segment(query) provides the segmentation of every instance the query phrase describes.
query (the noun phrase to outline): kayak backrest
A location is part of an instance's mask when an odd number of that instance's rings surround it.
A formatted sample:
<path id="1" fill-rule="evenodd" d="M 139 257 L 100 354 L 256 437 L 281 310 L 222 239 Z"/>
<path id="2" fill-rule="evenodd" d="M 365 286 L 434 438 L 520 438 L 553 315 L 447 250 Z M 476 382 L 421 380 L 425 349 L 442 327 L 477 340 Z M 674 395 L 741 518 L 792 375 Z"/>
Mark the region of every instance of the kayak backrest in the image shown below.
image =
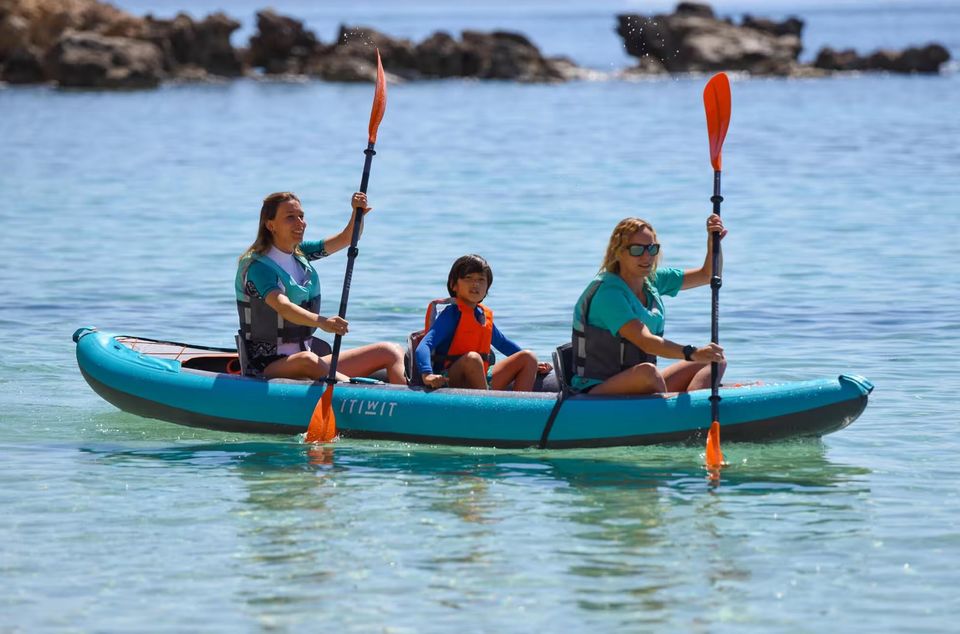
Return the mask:
<path id="1" fill-rule="evenodd" d="M 235 337 L 236 342 L 241 375 L 248 376 L 248 371 L 249 365 L 247 349 L 244 338 L 240 332 Z"/>
<path id="2" fill-rule="evenodd" d="M 553 358 L 556 376 L 558 377 L 562 393 L 571 392 L 571 386 L 573 367 L 573 361 L 572 344 L 568 342 L 560 346 L 558 346 L 553 354 Z"/>
<path id="3" fill-rule="evenodd" d="M 444 298 L 432 300 L 429 304 L 425 314 L 424 333 L 428 330 L 441 312 L 450 306 L 455 305 L 456 301 L 455 297 L 447 297 L 449 298 Z"/>
<path id="4" fill-rule="evenodd" d="M 425 329 L 408 334 L 407 349 L 404 356 L 405 369 L 409 386 L 423 386 L 423 379 L 416 361 L 415 353 L 416 349 L 426 332 Z"/>

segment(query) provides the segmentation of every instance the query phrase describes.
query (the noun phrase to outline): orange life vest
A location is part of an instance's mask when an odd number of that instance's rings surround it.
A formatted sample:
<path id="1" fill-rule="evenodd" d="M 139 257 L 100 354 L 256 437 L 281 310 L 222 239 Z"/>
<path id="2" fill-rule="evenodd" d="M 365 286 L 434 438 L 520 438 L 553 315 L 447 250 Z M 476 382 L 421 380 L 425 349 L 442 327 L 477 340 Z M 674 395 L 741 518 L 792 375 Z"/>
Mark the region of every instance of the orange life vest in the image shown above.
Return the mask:
<path id="1" fill-rule="evenodd" d="M 482 311 L 484 324 L 479 323 L 475 317 L 474 310 L 460 301 L 456 302 L 461 314 L 459 322 L 447 353 L 447 365 L 452 364 L 452 359 L 471 352 L 478 352 L 483 358 L 484 373 L 488 370 L 490 363 L 491 346 L 493 331 L 493 311 L 482 304 L 477 305 Z"/>
<path id="2" fill-rule="evenodd" d="M 474 310 L 460 301 L 451 298 L 447 300 L 434 300 L 428 307 L 425 318 L 425 329 L 429 329 L 437 313 L 436 304 L 455 303 L 460 312 L 460 318 L 452 340 L 445 356 L 443 367 L 448 367 L 461 356 L 470 352 L 477 352 L 483 357 L 484 373 L 488 370 L 493 358 L 491 347 L 493 332 L 493 311 L 482 304 L 478 305 L 482 312 L 484 324 L 479 323 L 475 317 Z"/>

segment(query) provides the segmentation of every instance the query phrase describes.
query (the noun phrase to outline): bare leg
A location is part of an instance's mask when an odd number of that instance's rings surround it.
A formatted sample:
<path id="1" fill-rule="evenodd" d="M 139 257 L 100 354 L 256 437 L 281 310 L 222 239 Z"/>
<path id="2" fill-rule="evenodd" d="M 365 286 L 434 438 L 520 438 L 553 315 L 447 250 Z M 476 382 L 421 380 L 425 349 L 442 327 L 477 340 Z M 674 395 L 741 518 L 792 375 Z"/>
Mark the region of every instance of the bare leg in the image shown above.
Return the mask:
<path id="1" fill-rule="evenodd" d="M 689 384 L 687 390 L 690 391 L 701 389 L 711 389 L 711 369 L 710 364 L 706 364 L 706 366 L 697 372 Z M 723 376 L 727 365 L 726 361 L 721 361 L 718 367 L 718 382 Z"/>
<path id="2" fill-rule="evenodd" d="M 327 376 L 329 372 L 329 357 L 325 357 L 326 360 L 322 360 L 315 353 L 308 351 L 302 351 L 274 361 L 265 368 L 263 373 L 266 378 L 284 378 L 318 380 Z M 347 380 L 348 377 L 338 372 L 338 380 Z"/>
<path id="3" fill-rule="evenodd" d="M 703 389 L 709 389 L 711 385 L 711 365 L 707 363 L 680 361 L 663 370 L 663 375 L 668 391 L 675 392 L 682 392 Z M 726 367 L 726 362 L 720 362 L 719 371 L 721 378 Z"/>
<path id="4" fill-rule="evenodd" d="M 452 364 L 448 370 L 448 376 L 449 386 L 454 388 L 483 389 L 487 388 L 486 378 L 484 370 L 482 356 L 475 352 L 469 352 L 458 359 Z"/>
<path id="5" fill-rule="evenodd" d="M 356 376 L 367 376 L 381 369 L 386 369 L 389 382 L 395 384 L 405 384 L 403 352 L 399 345 L 386 342 L 381 342 L 358 347 L 348 350 L 341 350 L 338 362 L 338 376 L 342 373 L 349 377 Z M 328 364 L 331 360 L 331 355 L 327 355 L 320 360 Z"/>
<path id="6" fill-rule="evenodd" d="M 491 388 L 495 390 L 504 390 L 512 380 L 514 384 L 514 391 L 532 391 L 536 379 L 537 369 L 537 357 L 528 350 L 522 350 L 494 365 L 491 381 Z"/>
<path id="7" fill-rule="evenodd" d="M 666 386 L 663 377 L 654 365 L 650 363 L 641 363 L 619 373 L 593 388 L 588 394 L 593 395 L 613 395 L 646 394 L 661 393 L 666 391 Z"/>

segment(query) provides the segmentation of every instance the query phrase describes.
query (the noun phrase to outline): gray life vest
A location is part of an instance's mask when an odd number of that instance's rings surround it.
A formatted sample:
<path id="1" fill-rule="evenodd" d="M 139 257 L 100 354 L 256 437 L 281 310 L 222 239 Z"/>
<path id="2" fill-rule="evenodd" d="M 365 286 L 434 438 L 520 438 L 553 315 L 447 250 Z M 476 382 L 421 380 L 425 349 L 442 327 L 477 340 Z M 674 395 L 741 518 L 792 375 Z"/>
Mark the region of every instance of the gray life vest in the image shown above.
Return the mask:
<path id="1" fill-rule="evenodd" d="M 310 340 L 316 328 L 297 324 L 287 321 L 261 298 L 246 292 L 246 275 L 250 265 L 256 260 L 268 266 L 276 273 L 284 288 L 284 292 L 291 301 L 307 310 L 315 313 L 319 311 L 321 299 L 319 277 L 315 269 L 303 257 L 295 257 L 309 273 L 309 279 L 302 285 L 297 283 L 282 267 L 269 257 L 253 254 L 240 262 L 235 282 L 235 288 L 240 327 L 238 336 L 246 343 L 248 356 L 253 357 L 275 354 L 279 345 L 285 343 L 298 343 L 303 351 L 310 349 Z"/>
<path id="2" fill-rule="evenodd" d="M 574 360 L 574 373 L 582 378 L 605 380 L 640 363 L 657 363 L 657 357 L 647 353 L 625 338 L 612 335 L 607 329 L 594 326 L 589 324 L 589 311 L 592 300 L 603 281 L 597 280 L 592 283 L 584 297 L 582 311 L 583 330 L 572 329 L 572 349 Z"/>

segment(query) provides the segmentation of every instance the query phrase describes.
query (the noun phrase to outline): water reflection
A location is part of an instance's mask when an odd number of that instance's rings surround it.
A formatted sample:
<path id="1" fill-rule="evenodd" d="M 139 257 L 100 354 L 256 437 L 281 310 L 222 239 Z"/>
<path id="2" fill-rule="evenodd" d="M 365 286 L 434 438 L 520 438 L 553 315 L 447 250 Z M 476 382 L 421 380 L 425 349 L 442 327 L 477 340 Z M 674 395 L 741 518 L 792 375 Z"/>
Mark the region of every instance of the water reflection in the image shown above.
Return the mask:
<path id="1" fill-rule="evenodd" d="M 583 614 L 619 615 L 619 625 L 665 624 L 677 599 L 695 587 L 714 593 L 703 601 L 720 604 L 767 573 L 757 555 L 770 546 L 768 537 L 754 535 L 755 520 L 780 513 L 794 518 L 777 539 L 813 542 L 837 527 L 855 536 L 867 526 L 862 508 L 867 469 L 831 462 L 821 442 L 725 446 L 731 466 L 724 470 L 719 488 L 711 488 L 695 448 L 669 447 L 553 452 L 458 449 L 354 441 L 314 448 L 295 441 L 246 440 L 238 442 L 175 443 L 152 446 L 89 446 L 82 450 L 100 462 L 128 467 L 149 463 L 193 470 L 189 477 L 226 476 L 238 495 L 228 523 L 241 547 L 236 574 L 246 577 L 237 597 L 266 621 L 283 623 L 292 604 L 307 606 L 320 594 L 328 603 L 349 602 L 330 591 L 344 585 L 421 610 L 460 609 L 500 600 L 567 603 Z"/>
<path id="2" fill-rule="evenodd" d="M 490 480 L 537 486 L 560 484 L 579 489 L 605 489 L 629 491 L 667 489 L 684 498 L 709 491 L 701 454 L 694 448 L 683 446 L 637 447 L 591 450 L 502 450 L 474 448 L 454 448 L 385 442 L 347 441 L 317 447 L 287 438 L 274 440 L 156 443 L 91 444 L 79 450 L 108 462 L 128 462 L 147 459 L 207 469 L 233 468 L 241 475 L 266 476 L 272 472 L 308 473 L 321 480 L 338 473 L 379 471 L 385 473 L 441 478 Z M 868 468 L 838 463 L 827 458 L 825 445 L 817 439 L 765 444 L 738 443 L 725 446 L 731 464 L 722 471 L 719 495 L 731 489 L 741 493 L 760 494 L 781 489 L 810 490 L 833 487 L 869 473 Z"/>

